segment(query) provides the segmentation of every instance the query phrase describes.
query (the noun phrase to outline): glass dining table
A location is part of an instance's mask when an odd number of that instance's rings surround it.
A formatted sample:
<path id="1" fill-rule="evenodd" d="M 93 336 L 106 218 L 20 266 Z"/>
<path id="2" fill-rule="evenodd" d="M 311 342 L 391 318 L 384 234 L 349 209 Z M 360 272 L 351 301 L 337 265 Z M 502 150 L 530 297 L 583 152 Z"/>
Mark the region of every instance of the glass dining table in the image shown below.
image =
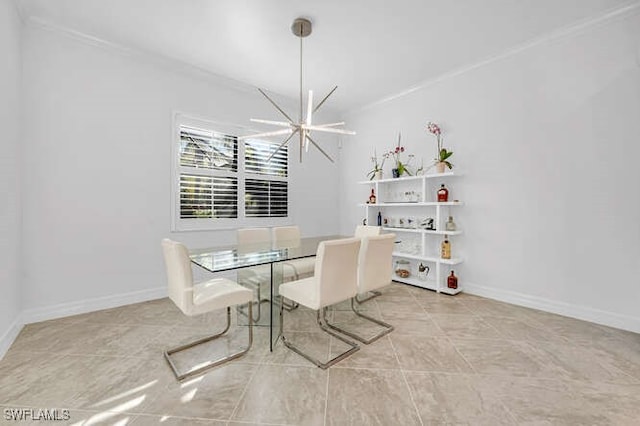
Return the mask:
<path id="1" fill-rule="evenodd" d="M 318 237 L 304 238 L 293 241 L 281 241 L 276 243 L 240 245 L 199 249 L 190 250 L 191 262 L 211 273 L 218 273 L 243 269 L 268 266 L 269 274 L 268 313 L 269 311 L 268 323 L 270 334 L 270 350 L 272 350 L 280 334 L 279 325 L 279 305 L 277 301 L 278 287 L 283 281 L 284 274 L 282 272 L 284 263 L 297 259 L 307 258 L 315 256 L 320 242 L 330 240 L 345 238 L 344 236 L 332 235 Z"/>

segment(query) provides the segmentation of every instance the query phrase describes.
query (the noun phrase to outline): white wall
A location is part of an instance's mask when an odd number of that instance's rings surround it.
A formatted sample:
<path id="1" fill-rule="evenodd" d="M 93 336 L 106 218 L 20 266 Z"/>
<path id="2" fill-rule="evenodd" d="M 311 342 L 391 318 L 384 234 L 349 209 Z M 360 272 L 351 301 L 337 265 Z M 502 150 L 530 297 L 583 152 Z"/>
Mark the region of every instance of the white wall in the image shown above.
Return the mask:
<path id="1" fill-rule="evenodd" d="M 25 250 L 25 319 L 34 320 L 161 295 L 166 285 L 159 240 L 169 236 L 195 248 L 233 243 L 236 235 L 233 231 L 170 233 L 171 143 L 173 110 L 183 112 L 225 123 L 248 124 L 251 117 L 280 119 L 277 112 L 255 89 L 234 87 L 219 79 L 184 70 L 169 62 L 88 42 L 36 23 L 30 23 L 25 30 L 24 64 L 26 125 L 25 136 L 24 246 Z M 291 216 L 307 236 L 336 233 L 338 229 L 337 195 L 338 169 L 314 151 L 299 165 L 294 144 L 290 165 Z M 328 151 L 337 156 L 336 138 L 322 139 Z"/>
<path id="2" fill-rule="evenodd" d="M 342 163 L 351 165 L 341 169 L 345 190 L 341 195 L 342 231 L 347 233 L 363 216 L 363 211 L 355 205 L 366 198 L 366 188 L 353 183 L 363 179 L 370 165 L 368 159 L 376 146 L 379 152 L 393 147 L 399 130 L 409 151 L 430 160 L 435 154 L 435 140 L 424 129 L 430 119 L 443 125 L 445 146 L 454 151 L 453 164 L 466 174 L 454 185 L 455 197 L 466 202 L 457 218 L 467 233 L 458 240 L 467 261 L 460 270 L 460 279 L 468 291 L 640 332 L 640 143 L 640 17 L 636 14 L 593 25 L 554 40 L 546 41 L 433 83 L 411 93 L 345 116 L 349 126 L 359 132 L 352 142 L 343 144 Z"/>
<path id="3" fill-rule="evenodd" d="M 20 298 L 21 277 L 19 272 L 20 258 L 21 199 L 20 166 L 20 112 L 21 98 L 20 94 L 21 78 L 21 21 L 12 0 L 0 0 L 0 128 L 2 132 L 0 139 L 0 192 L 2 199 L 0 203 L 0 264 L 0 290 L 2 294 L 0 298 L 0 359 L 19 330 Z"/>

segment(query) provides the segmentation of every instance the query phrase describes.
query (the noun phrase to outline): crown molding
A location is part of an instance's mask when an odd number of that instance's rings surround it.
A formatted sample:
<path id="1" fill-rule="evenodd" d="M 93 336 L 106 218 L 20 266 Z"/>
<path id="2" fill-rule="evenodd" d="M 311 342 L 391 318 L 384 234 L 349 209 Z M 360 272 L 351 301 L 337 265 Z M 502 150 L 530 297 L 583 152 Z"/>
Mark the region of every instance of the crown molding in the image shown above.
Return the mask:
<path id="1" fill-rule="evenodd" d="M 500 53 L 490 56 L 475 63 L 458 68 L 431 79 L 425 80 L 404 90 L 358 107 L 344 112 L 345 116 L 365 111 L 401 98 L 418 91 L 426 89 L 438 83 L 458 76 L 493 63 L 521 53 L 535 47 L 579 34 L 593 27 L 606 24 L 617 19 L 621 19 L 634 14 L 640 12 L 640 1 L 637 0 L 617 8 L 611 9 L 595 17 L 588 18 L 568 26 L 533 39 L 527 42 L 519 44 Z"/>
<path id="2" fill-rule="evenodd" d="M 253 94 L 257 93 L 257 87 L 250 84 L 214 73 L 200 66 L 191 64 L 178 59 L 142 49 L 130 47 L 63 26 L 41 17 L 31 16 L 26 19 L 26 26 L 62 35 L 82 43 L 118 54 L 122 56 L 132 57 L 141 61 L 167 70 L 206 80 L 212 83 L 243 92 Z M 285 95 L 266 90 L 280 98 L 289 99 Z"/>

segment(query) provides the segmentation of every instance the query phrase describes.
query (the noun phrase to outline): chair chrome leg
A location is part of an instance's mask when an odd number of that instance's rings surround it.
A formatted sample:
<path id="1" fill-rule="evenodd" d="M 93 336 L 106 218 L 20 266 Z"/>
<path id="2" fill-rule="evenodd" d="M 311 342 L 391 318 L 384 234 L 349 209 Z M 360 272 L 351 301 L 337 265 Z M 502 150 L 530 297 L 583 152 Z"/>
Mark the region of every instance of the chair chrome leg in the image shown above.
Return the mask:
<path id="1" fill-rule="evenodd" d="M 281 305 L 281 338 L 286 347 L 303 357 L 322 369 L 326 369 L 331 366 L 354 353 L 360 349 L 359 345 L 331 331 L 323 322 L 323 320 L 326 324 L 326 308 L 322 308 L 317 311 L 317 322 L 321 329 L 328 334 L 344 342 L 350 346 L 350 349 L 338 355 L 324 363 L 301 350 L 285 338 L 283 327 L 283 305 Z"/>
<path id="2" fill-rule="evenodd" d="M 292 311 L 298 308 L 300 304 L 293 302 L 290 304 L 283 299 L 285 298 L 282 298 L 282 303 L 281 303 L 288 312 Z"/>
<path id="3" fill-rule="evenodd" d="M 261 293 L 260 284 L 258 284 L 257 287 L 257 302 L 251 302 L 251 304 L 256 304 L 257 306 L 257 315 L 253 320 L 253 321 L 256 325 L 260 320 L 261 316 L 261 304 L 266 302 L 270 302 L 270 299 L 266 298 L 261 298 Z M 248 316 L 246 311 L 242 309 L 242 306 L 238 305 L 236 309 L 238 313 L 244 316 Z"/>
<path id="4" fill-rule="evenodd" d="M 366 302 L 372 299 L 381 295 L 382 293 L 378 291 L 370 291 L 368 296 L 363 299 L 362 300 L 358 299 L 358 295 L 356 295 L 355 299 L 358 304 L 361 304 Z"/>
<path id="5" fill-rule="evenodd" d="M 366 339 L 359 335 L 336 326 L 327 322 L 328 327 L 348 336 L 353 338 L 365 344 L 369 344 L 375 341 L 394 330 L 393 326 L 387 323 L 359 312 L 355 306 L 356 301 L 354 296 L 351 301 L 351 307 L 354 313 L 359 316 L 369 321 L 384 327 L 382 331 L 370 338 Z"/>
<path id="6" fill-rule="evenodd" d="M 164 356 L 172 370 L 177 380 L 180 381 L 188 377 L 196 375 L 246 354 L 251 348 L 253 340 L 252 313 L 252 303 L 249 303 L 248 312 L 249 321 L 248 332 L 248 344 L 246 348 L 240 351 L 217 360 L 208 362 L 204 365 L 197 367 L 181 373 L 177 368 L 171 357 L 174 354 L 194 347 L 203 343 L 209 342 L 222 336 L 229 330 L 231 322 L 231 307 L 227 307 L 227 323 L 225 329 L 221 332 L 214 335 L 199 339 L 193 342 L 164 351 Z"/>

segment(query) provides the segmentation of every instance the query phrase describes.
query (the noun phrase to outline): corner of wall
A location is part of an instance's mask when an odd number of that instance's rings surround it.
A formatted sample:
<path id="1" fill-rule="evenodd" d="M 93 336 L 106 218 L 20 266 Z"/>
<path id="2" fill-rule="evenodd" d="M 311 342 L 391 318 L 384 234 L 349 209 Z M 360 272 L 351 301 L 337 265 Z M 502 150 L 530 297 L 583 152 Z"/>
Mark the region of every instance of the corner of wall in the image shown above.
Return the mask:
<path id="1" fill-rule="evenodd" d="M 24 325 L 23 319 L 21 314 L 19 314 L 15 321 L 12 323 L 4 334 L 5 335 L 0 336 L 0 361 L 2 359 L 18 336 Z"/>

